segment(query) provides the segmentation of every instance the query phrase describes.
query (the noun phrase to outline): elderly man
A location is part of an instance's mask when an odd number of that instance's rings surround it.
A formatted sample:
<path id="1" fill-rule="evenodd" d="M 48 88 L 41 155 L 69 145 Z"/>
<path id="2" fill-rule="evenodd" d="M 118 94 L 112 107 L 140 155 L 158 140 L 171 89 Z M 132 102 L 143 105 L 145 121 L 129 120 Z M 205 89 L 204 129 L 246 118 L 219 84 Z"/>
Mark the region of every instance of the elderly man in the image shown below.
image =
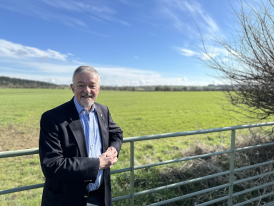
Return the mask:
<path id="1" fill-rule="evenodd" d="M 89 66 L 80 66 L 75 71 L 73 75 L 73 84 L 70 85 L 74 95 L 72 100 L 44 113 L 41 118 L 41 126 L 39 144 L 39 151 L 42 170 L 46 178 L 42 200 L 42 206 L 106 206 L 112 205 L 110 178 L 110 167 L 117 162 L 118 154 L 121 148 L 123 137 L 123 132 L 113 121 L 107 107 L 95 102 L 100 89 L 100 78 L 96 70 Z"/>

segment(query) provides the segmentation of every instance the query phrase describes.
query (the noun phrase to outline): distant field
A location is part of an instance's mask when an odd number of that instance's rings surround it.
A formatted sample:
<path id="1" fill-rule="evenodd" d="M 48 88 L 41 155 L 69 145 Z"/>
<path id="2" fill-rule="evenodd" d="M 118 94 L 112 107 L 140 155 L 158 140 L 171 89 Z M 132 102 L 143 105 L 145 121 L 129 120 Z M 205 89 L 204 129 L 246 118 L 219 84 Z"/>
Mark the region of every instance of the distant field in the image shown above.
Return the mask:
<path id="1" fill-rule="evenodd" d="M 116 91 L 101 91 L 97 100 L 98 102 L 108 106 L 114 120 L 123 130 L 126 137 L 194 130 L 239 125 L 248 122 L 237 114 L 225 111 L 219 106 L 225 104 L 221 99 L 224 95 L 220 92 L 138 92 Z M 38 147 L 39 129 L 39 121 L 42 113 L 71 99 L 74 94 L 69 90 L 43 89 L 0 89 L 0 104 L 1 108 L 0 123 L 0 151 L 23 149 Z M 135 162 L 136 165 L 144 164 L 178 158 L 183 156 L 183 150 L 197 143 L 197 141 L 210 145 L 221 144 L 226 145 L 229 140 L 229 133 L 223 133 L 221 134 L 211 134 L 192 137 L 177 138 L 173 138 L 136 143 Z M 43 182 L 43 176 L 41 172 L 37 154 L 32 156 L 4 159 L 0 160 L 0 190 L 20 186 L 39 183 Z M 41 189 L 9 195 L 4 195 L 0 196 L 0 205 L 39 205 L 41 196 Z M 116 169 L 129 166 L 129 145 L 125 144 L 122 148 L 118 163 L 113 167 Z M 114 182 L 114 197 L 117 196 Z M 114 181 L 117 176 L 113 176 Z"/>
<path id="2" fill-rule="evenodd" d="M 218 100 L 223 96 L 221 92 L 138 92 L 116 91 L 101 91 L 97 100 L 98 102 L 108 106 L 114 119 L 119 126 L 123 128 L 126 137 L 131 136 L 170 132 L 211 128 L 234 125 L 244 123 L 235 120 L 239 117 L 235 114 L 223 111 L 220 105 L 225 103 Z M 0 103 L 1 107 L 0 126 L 6 128 L 11 125 L 15 125 L 19 127 L 24 126 L 34 128 L 38 128 L 41 114 L 45 111 L 61 104 L 71 99 L 74 94 L 69 90 L 43 89 L 0 89 Z"/>
<path id="3" fill-rule="evenodd" d="M 123 129 L 125 137 L 185 131 L 237 125 L 247 123 L 242 117 L 234 113 L 224 111 L 221 107 L 225 102 L 221 99 L 224 95 L 220 92 L 138 92 L 116 91 L 101 91 L 97 100 L 98 102 L 108 106 L 115 122 Z M 0 151 L 20 149 L 37 147 L 39 131 L 39 122 L 42 113 L 63 103 L 70 100 L 74 95 L 70 90 L 46 89 L 0 89 L 0 104 L 1 108 L 0 123 Z"/>

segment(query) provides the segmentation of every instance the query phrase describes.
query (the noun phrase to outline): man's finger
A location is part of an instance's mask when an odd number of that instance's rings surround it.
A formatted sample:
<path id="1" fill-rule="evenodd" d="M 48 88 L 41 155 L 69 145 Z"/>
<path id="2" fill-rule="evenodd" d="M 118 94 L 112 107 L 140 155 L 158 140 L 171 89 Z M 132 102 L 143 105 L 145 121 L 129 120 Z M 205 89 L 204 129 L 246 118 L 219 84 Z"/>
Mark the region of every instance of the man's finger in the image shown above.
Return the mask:
<path id="1" fill-rule="evenodd" d="M 118 160 L 117 156 L 116 158 L 115 156 L 111 162 L 111 165 L 108 167 L 111 168 Z"/>
<path id="2" fill-rule="evenodd" d="M 117 152 L 116 148 L 112 146 L 111 146 L 109 147 L 108 147 L 107 151 L 116 151 Z"/>
<path id="3" fill-rule="evenodd" d="M 116 157 L 112 160 L 112 164 L 115 164 L 118 160 L 118 158 Z"/>
<path id="4" fill-rule="evenodd" d="M 107 157 L 113 157 L 113 158 L 117 156 L 117 153 L 105 153 Z"/>
<path id="5" fill-rule="evenodd" d="M 117 156 L 118 153 L 117 152 L 115 148 L 113 147 L 109 147 L 106 151 L 105 153 L 107 157 L 111 156 L 115 157 L 113 156 Z"/>

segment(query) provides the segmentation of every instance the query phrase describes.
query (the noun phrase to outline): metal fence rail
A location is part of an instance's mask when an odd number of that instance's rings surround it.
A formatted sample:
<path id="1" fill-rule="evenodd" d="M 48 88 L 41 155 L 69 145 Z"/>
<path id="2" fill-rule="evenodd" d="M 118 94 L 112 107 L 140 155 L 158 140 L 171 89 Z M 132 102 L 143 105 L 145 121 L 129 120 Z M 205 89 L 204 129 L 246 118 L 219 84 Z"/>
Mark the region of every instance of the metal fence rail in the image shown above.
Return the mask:
<path id="1" fill-rule="evenodd" d="M 235 148 L 235 142 L 236 130 L 250 128 L 268 126 L 274 125 L 274 122 L 268 122 L 268 123 L 245 125 L 201 130 L 182 132 L 162 134 L 125 138 L 123 143 L 130 142 L 130 167 L 112 171 L 111 174 L 115 174 L 130 171 L 130 183 L 131 187 L 130 194 L 113 198 L 113 201 L 117 201 L 127 199 L 131 199 L 131 206 L 134 206 L 134 197 L 155 192 L 196 182 L 224 175 L 229 175 L 228 183 L 196 192 L 177 197 L 149 205 L 151 206 L 162 205 L 195 196 L 219 189 L 229 188 L 228 195 L 223 197 L 199 204 L 199 206 L 203 206 L 226 200 L 227 200 L 228 206 L 232 206 L 232 201 L 234 197 L 256 190 L 273 185 L 274 185 L 274 182 L 271 182 L 239 192 L 233 194 L 233 185 L 234 185 L 263 177 L 269 175 L 273 175 L 274 171 L 269 172 L 236 181 L 234 181 L 234 173 L 237 172 L 269 164 L 273 164 L 274 160 L 256 164 L 240 168 L 234 169 L 235 152 L 243 151 L 249 149 L 257 148 L 274 145 L 274 142 L 240 148 Z M 231 149 L 224 151 L 199 155 L 183 158 L 171 160 L 138 166 L 134 166 L 134 142 L 148 140 L 159 139 L 173 137 L 185 136 L 218 132 L 222 132 L 223 131 L 231 131 Z M 140 169 L 178 162 L 213 156 L 214 155 L 226 154 L 230 152 L 230 169 L 227 171 L 194 179 L 176 183 L 139 192 L 134 193 L 134 171 Z M 0 152 L 0 158 L 14 157 L 19 156 L 35 154 L 39 152 L 38 148 L 30 149 L 4 152 Z M 32 189 L 43 187 L 44 183 L 33 185 L 9 189 L 0 191 L 0 195 L 22 191 Z M 251 203 L 251 202 L 260 200 L 263 198 L 274 195 L 274 191 L 257 197 L 237 204 L 234 206 L 239 206 Z M 271 202 L 266 205 L 273 205 L 274 202 Z"/>

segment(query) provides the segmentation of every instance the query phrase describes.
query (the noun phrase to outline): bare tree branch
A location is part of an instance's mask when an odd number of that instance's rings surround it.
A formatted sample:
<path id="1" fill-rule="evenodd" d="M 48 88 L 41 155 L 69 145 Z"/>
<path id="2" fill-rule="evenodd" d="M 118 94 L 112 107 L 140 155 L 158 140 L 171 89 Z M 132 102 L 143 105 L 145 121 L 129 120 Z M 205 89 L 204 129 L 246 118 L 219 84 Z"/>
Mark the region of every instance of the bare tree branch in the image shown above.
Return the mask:
<path id="1" fill-rule="evenodd" d="M 273 14 L 274 10 L 274 5 L 273 0 L 263 1 L 257 2 L 253 1 L 239 0 L 240 10 L 238 11 L 232 7 L 235 16 L 237 20 L 238 26 L 235 31 L 236 35 L 232 36 L 233 42 L 229 41 L 221 37 L 214 37 L 215 47 L 211 51 L 206 44 L 206 40 L 199 30 L 200 39 L 202 46 L 198 48 L 202 51 L 203 55 L 200 59 L 209 67 L 217 71 L 220 76 L 228 86 L 225 92 L 226 96 L 230 103 L 238 109 L 231 109 L 234 111 L 240 112 L 248 117 L 261 119 L 266 119 L 274 114 L 274 18 Z M 217 55 L 215 51 L 218 47 L 224 50 L 223 55 Z"/>

